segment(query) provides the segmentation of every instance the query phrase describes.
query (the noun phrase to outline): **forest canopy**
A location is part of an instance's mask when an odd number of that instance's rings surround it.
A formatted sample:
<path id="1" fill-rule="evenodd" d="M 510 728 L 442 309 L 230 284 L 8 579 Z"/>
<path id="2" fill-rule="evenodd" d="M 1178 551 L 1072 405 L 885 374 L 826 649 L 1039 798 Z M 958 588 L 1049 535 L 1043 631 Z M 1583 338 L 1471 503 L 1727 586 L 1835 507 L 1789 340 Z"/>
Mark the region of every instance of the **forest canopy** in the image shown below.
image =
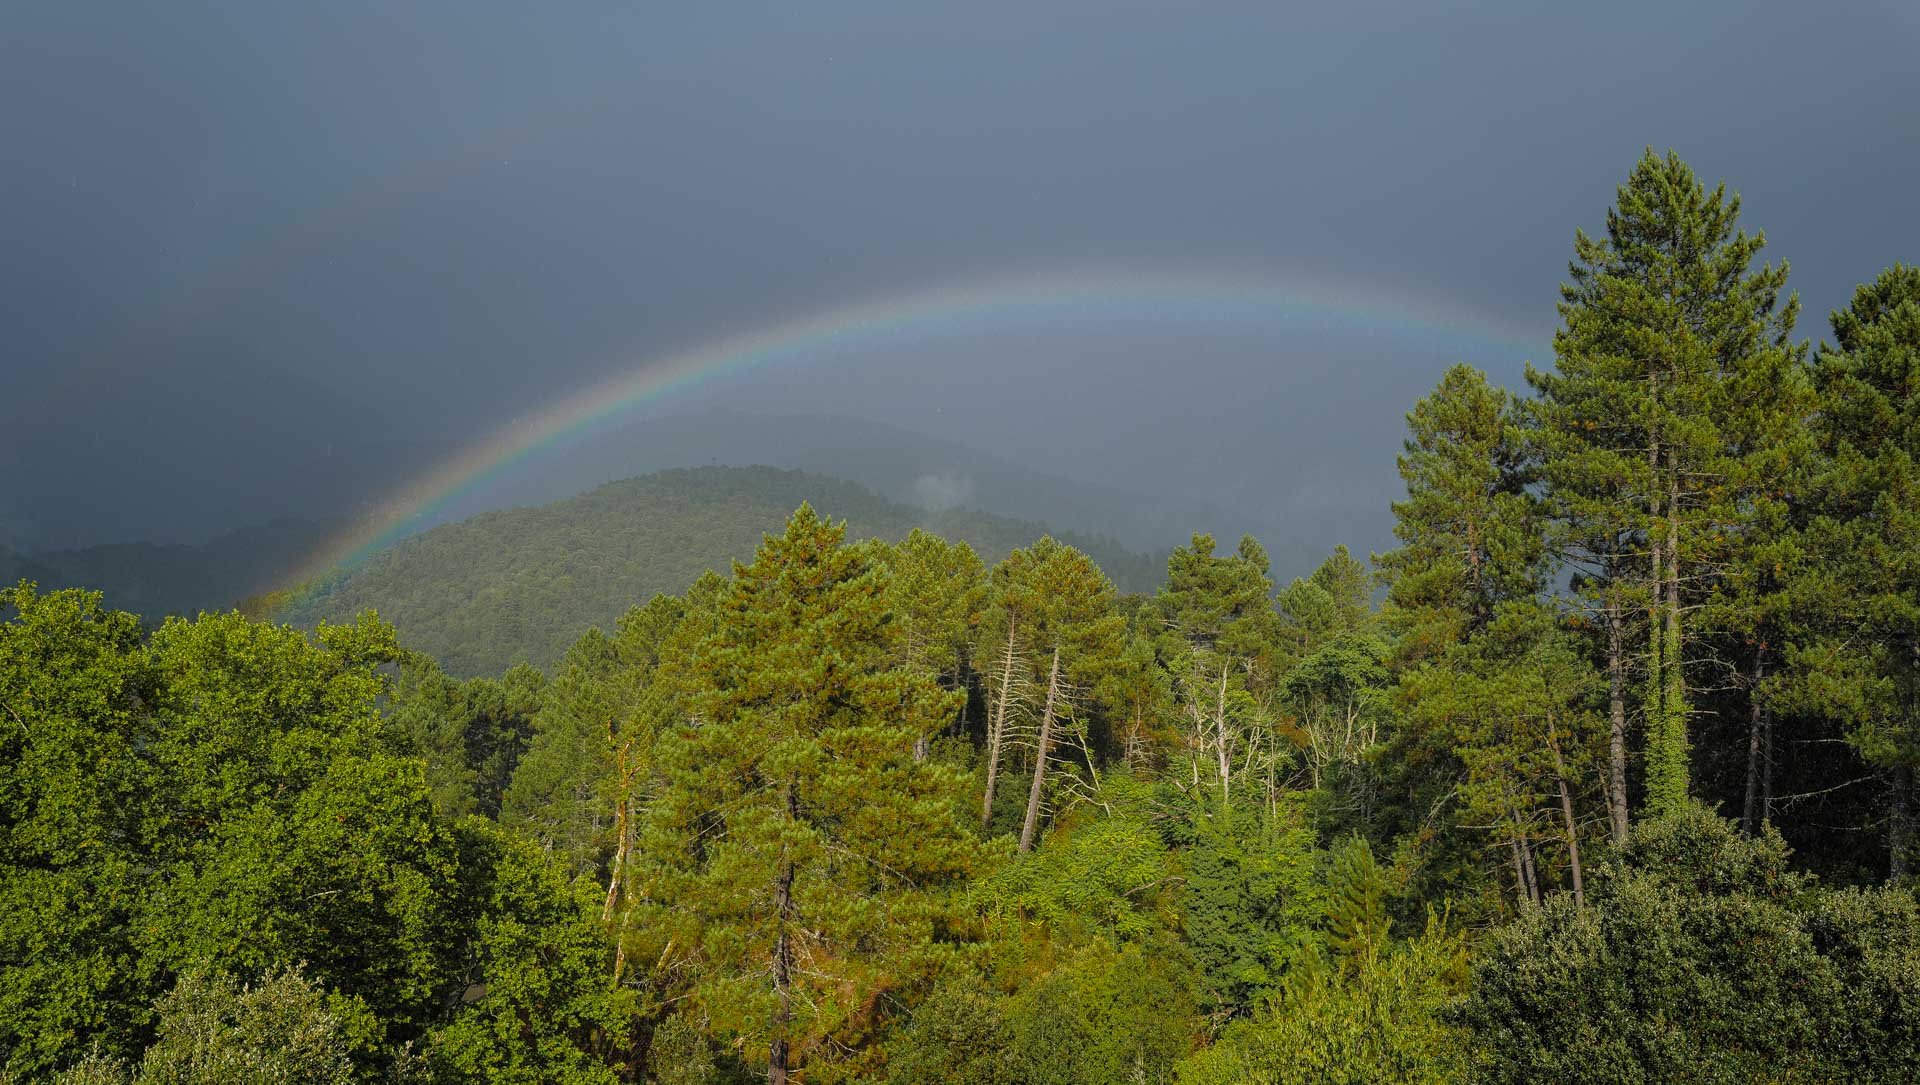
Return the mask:
<path id="1" fill-rule="evenodd" d="M 673 549 L 697 523 L 622 523 L 617 487 L 581 498 L 566 531 L 517 513 L 408 544 L 370 572 L 418 593 L 384 615 L 359 610 L 351 578 L 294 624 L 229 612 L 147 626 L 94 591 L 9 588 L 0 609 L 0 1082 L 1008 1083 L 1910 1081 L 1920 1078 L 1920 905 L 1915 896 L 1915 765 L 1920 762 L 1920 269 L 1896 264 L 1861 286 L 1818 344 L 1801 337 L 1799 302 L 1733 193 L 1649 150 L 1619 188 L 1602 234 L 1576 233 L 1552 360 L 1507 390 L 1461 363 L 1408 411 L 1393 550 L 1363 557 L 1339 548 L 1308 575 L 1278 585 L 1260 542 L 1192 536 L 1148 585 L 1070 539 L 981 537 L 857 519 L 823 483 L 723 574 Z M 511 570 L 485 604 L 554 652 L 522 659 L 452 631 L 443 578 L 483 560 Z M 678 582 L 623 595 L 636 560 Z"/>

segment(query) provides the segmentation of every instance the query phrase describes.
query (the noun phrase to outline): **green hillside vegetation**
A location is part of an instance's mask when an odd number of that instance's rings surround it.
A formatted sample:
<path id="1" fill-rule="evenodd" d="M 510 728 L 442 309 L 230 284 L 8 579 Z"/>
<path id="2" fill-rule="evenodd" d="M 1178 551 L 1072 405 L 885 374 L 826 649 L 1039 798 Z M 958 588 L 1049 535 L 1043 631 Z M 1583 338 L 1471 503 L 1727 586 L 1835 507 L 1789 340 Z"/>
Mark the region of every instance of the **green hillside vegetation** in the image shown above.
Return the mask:
<path id="1" fill-rule="evenodd" d="M 846 520 L 851 537 L 897 540 L 919 527 L 967 543 L 991 561 L 1048 533 L 1043 525 L 966 509 L 934 512 L 886 500 L 857 485 L 812 474 L 769 467 L 677 469 L 605 485 L 571 499 L 547 505 L 494 512 L 439 527 L 400 542 L 284 613 L 297 624 L 349 619 L 360 610 L 374 609 L 403 630 L 409 645 L 436 658 L 451 675 L 495 674 L 518 662 L 550 668 L 586 628 L 610 626 L 632 600 L 679 591 L 708 569 L 722 571 L 751 556 L 764 533 L 805 500 Z M 1098 559 L 1118 582 L 1138 591 L 1156 580 L 1158 562 L 1131 553 L 1106 540 L 1060 534 Z"/>
<path id="2" fill-rule="evenodd" d="M 308 628 L 227 612 L 149 627 L 88 591 L 0 591 L 0 1085 L 226 1085 L 250 1081 L 394 1085 L 1103 1085 L 1910 1083 L 1920 1079 L 1920 836 L 1920 269 L 1895 264 L 1829 317 L 1833 343 L 1796 339 L 1797 303 L 1722 189 L 1708 189 L 1677 156 L 1647 153 L 1620 188 L 1603 236 L 1578 235 L 1553 361 L 1518 395 L 1461 363 L 1408 410 L 1393 550 L 1363 558 L 1338 547 L 1309 574 L 1280 584 L 1259 541 L 1192 535 L 1144 590 L 1125 592 L 1092 553 L 1047 535 L 989 554 L 899 521 L 836 521 L 792 491 L 878 516 L 893 508 L 841 483 L 772 471 L 673 472 L 422 536 L 366 573 L 403 604 Z M 413 604 L 490 634 L 563 638 L 557 661 L 462 678 L 417 649 Z M 611 616 L 573 636 L 522 622 L 571 607 Z M 726 531 L 741 560 L 719 572 L 698 550 Z M 658 594 L 621 586 L 641 574 L 675 578 Z M 350 611 L 356 577 L 323 602 Z"/>

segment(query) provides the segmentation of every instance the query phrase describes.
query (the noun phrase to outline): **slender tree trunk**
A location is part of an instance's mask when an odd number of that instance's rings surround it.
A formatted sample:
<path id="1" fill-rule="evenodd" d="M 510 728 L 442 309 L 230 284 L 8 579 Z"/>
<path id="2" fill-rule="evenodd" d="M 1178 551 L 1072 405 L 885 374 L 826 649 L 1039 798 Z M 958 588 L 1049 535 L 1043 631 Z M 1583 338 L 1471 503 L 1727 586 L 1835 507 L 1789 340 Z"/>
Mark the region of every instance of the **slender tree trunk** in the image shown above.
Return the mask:
<path id="1" fill-rule="evenodd" d="M 1657 430 L 1651 435 L 1648 457 L 1649 479 L 1654 491 L 1648 495 L 1649 523 L 1647 533 L 1650 556 L 1650 577 L 1646 601 L 1649 654 L 1644 721 L 1647 731 L 1645 739 L 1649 755 L 1647 768 L 1651 768 L 1651 756 L 1660 741 L 1660 731 L 1665 719 L 1662 703 L 1666 688 L 1661 595 L 1665 579 L 1663 537 L 1658 524 L 1662 501 L 1660 482 L 1660 442 Z M 1656 403 L 1659 395 L 1659 383 L 1656 375 L 1651 382 Z"/>
<path id="2" fill-rule="evenodd" d="M 1523 910 L 1530 899 L 1527 881 L 1526 867 L 1522 855 L 1519 832 L 1519 827 L 1516 822 L 1513 826 L 1513 835 L 1510 839 L 1510 843 L 1516 880 L 1516 902 Z"/>
<path id="3" fill-rule="evenodd" d="M 990 826 L 996 789 L 1002 746 L 1004 741 L 1008 703 L 1011 697 L 1016 639 L 1016 623 L 1010 619 L 1007 642 L 1003 653 L 1000 695 L 990 718 L 987 755 L 987 774 L 982 805 L 981 825 L 983 832 Z"/>
<path id="4" fill-rule="evenodd" d="M 1889 883 L 1902 883 L 1910 873 L 1910 859 L 1914 836 L 1914 821 L 1911 808 L 1913 773 L 1911 767 L 1903 764 L 1893 770 L 1890 820 L 1889 827 Z"/>
<path id="5" fill-rule="evenodd" d="M 1761 823 L 1760 798 L 1762 766 L 1770 755 L 1765 739 L 1765 715 L 1758 688 L 1765 675 L 1765 645 L 1763 641 L 1757 648 L 1749 694 L 1749 741 L 1743 809 L 1741 824 L 1743 833 L 1751 836 L 1757 832 Z"/>
<path id="6" fill-rule="evenodd" d="M 1772 712 L 1763 713 L 1763 723 L 1765 730 L 1764 748 L 1765 754 L 1762 767 L 1762 774 L 1760 812 L 1761 823 L 1768 826 L 1771 822 L 1771 811 L 1773 795 L 1774 757 L 1775 744 L 1773 738 L 1774 723 Z"/>
<path id="7" fill-rule="evenodd" d="M 1038 746 L 1032 782 L 1018 849 L 1020 853 L 1030 852 L 1034 840 L 1048 762 L 1052 725 L 1055 712 L 1060 668 L 1060 650 L 1057 645 L 1053 652 L 1047 694 L 1038 739 Z"/>
<path id="8" fill-rule="evenodd" d="M 1681 565 L 1679 557 L 1680 481 L 1677 458 L 1671 446 L 1668 451 L 1669 467 L 1666 563 L 1667 567 L 1665 621 L 1664 675 L 1666 688 L 1662 706 L 1668 720 L 1668 737 L 1677 775 L 1676 802 L 1684 802 L 1690 789 L 1689 710 L 1684 663 L 1681 592 Z"/>
<path id="9" fill-rule="evenodd" d="M 1549 721 L 1548 740 L 1553 759 L 1569 855 L 1572 887 L 1578 907 L 1584 907 L 1583 872 L 1580 856 L 1576 821 L 1564 764 L 1551 721 Z"/>
<path id="10" fill-rule="evenodd" d="M 777 1000 L 771 1023 L 768 1078 L 769 1085 L 788 1085 L 789 1033 L 792 1017 L 791 971 L 793 958 L 791 932 L 794 909 L 792 891 L 795 879 L 795 866 L 791 860 L 783 856 L 776 884 L 775 901 L 778 927 L 772 961 L 772 978 Z M 785 790 L 788 820 L 797 819 L 797 797 L 790 783 Z"/>
<path id="11" fill-rule="evenodd" d="M 1526 835 L 1522 834 L 1520 838 L 1520 844 L 1526 875 L 1527 887 L 1530 903 L 1536 906 L 1540 904 L 1541 898 L 1538 875 L 1530 840 Z"/>
<path id="12" fill-rule="evenodd" d="M 1617 583 L 1611 589 L 1607 618 L 1610 729 L 1609 748 L 1609 810 L 1612 836 L 1616 845 L 1625 843 L 1629 826 L 1627 788 L 1627 747 L 1625 633 Z"/>
<path id="13" fill-rule="evenodd" d="M 1228 671 L 1227 661 L 1223 656 L 1216 705 L 1216 722 L 1218 757 L 1218 768 L 1222 792 L 1223 810 L 1229 806 L 1229 788 L 1231 769 L 1228 732 L 1225 711 Z"/>
<path id="14" fill-rule="evenodd" d="M 616 804 L 615 821 L 616 850 L 612 861 L 608 887 L 603 907 L 602 922 L 611 920 L 617 903 L 628 852 L 627 810 L 628 800 L 623 795 Z"/>

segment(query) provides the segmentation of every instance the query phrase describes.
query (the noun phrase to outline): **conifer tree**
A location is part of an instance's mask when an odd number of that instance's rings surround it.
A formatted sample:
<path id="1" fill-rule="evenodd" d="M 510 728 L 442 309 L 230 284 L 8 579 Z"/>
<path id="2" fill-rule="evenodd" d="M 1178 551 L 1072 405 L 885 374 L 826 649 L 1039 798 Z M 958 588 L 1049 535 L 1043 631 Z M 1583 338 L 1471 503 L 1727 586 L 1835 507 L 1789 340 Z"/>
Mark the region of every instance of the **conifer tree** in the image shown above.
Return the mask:
<path id="1" fill-rule="evenodd" d="M 963 691 L 959 723 L 964 726 L 969 648 L 986 594 L 986 572 L 978 556 L 966 542 L 951 543 L 918 527 L 897 545 L 880 547 L 877 558 L 887 566 L 892 619 L 890 624 L 898 660 L 908 669 L 933 676 L 947 688 Z M 930 736 L 921 736 L 915 743 L 915 757 L 925 758 Z"/>
<path id="2" fill-rule="evenodd" d="M 1450 368 L 1436 388 L 1407 415 L 1409 434 L 1397 463 L 1408 496 L 1392 506 L 1401 547 L 1375 558 L 1388 587 L 1388 621 L 1398 635 L 1397 648 L 1411 661 L 1429 657 L 1485 628 L 1501 603 L 1531 598 L 1542 588 L 1544 555 L 1537 506 L 1527 491 L 1531 476 L 1527 442 L 1512 395 L 1489 384 L 1482 372 L 1464 364 Z"/>
<path id="3" fill-rule="evenodd" d="M 1188 740 L 1192 776 L 1196 783 L 1211 746 L 1209 774 L 1216 776 L 1223 807 L 1231 798 L 1231 781 L 1241 741 L 1229 706 L 1248 699 L 1251 684 L 1272 678 L 1271 662 L 1277 631 L 1267 557 L 1254 539 L 1245 536 L 1233 554 L 1216 556 L 1213 537 L 1195 533 L 1188 547 L 1175 548 L 1168 561 L 1168 580 L 1155 601 L 1166 636 L 1163 657 L 1169 660 L 1180 700 L 1192 725 Z"/>
<path id="4" fill-rule="evenodd" d="M 890 659 L 887 576 L 865 549 L 843 546 L 844 524 L 829 523 L 803 504 L 780 536 L 766 538 L 751 565 L 737 565 L 706 639 L 670 666 L 687 692 L 687 723 L 662 745 L 666 786 L 648 808 L 651 921 L 671 933 L 665 963 L 696 975 L 693 992 L 716 1029 L 766 1053 L 768 1082 L 782 1084 L 796 1065 L 834 1062 L 843 1052 L 838 1043 L 865 1026 L 872 996 L 915 967 L 933 941 L 939 889 L 968 870 L 975 851 L 958 826 L 963 783 L 951 769 L 911 759 L 912 739 L 950 718 L 959 697 Z"/>
<path id="5" fill-rule="evenodd" d="M 1066 715 L 1079 709 L 1081 695 L 1110 671 L 1125 629 L 1125 617 L 1115 612 L 1116 590 L 1091 558 L 1072 547 L 1045 536 L 1027 550 L 1024 578 L 1018 590 L 1028 599 L 1031 640 L 1046 657 L 1045 670 L 1036 675 L 1036 688 L 1044 688 L 1028 798 L 1018 845 L 1020 853 L 1030 851 L 1037 838 L 1040 813 L 1058 727 Z"/>
<path id="6" fill-rule="evenodd" d="M 1623 697 L 1628 611 L 1644 607 L 1648 620 L 1644 709 L 1647 731 L 1645 782 L 1648 809 L 1663 813 L 1683 805 L 1689 790 L 1689 654 L 1697 638 L 1686 625 L 1719 559 L 1718 540 L 1743 511 L 1729 482 L 1741 473 L 1732 388 L 1756 388 L 1752 375 L 1778 371 L 1799 349 L 1788 341 L 1798 313 L 1797 299 L 1781 299 L 1787 267 L 1750 267 L 1766 239 L 1737 230 L 1741 202 L 1721 185 L 1710 191 L 1676 155 L 1658 156 L 1648 149 L 1618 192 L 1602 239 L 1577 231 L 1570 283 L 1563 286 L 1553 372 L 1528 371 L 1539 396 L 1546 478 L 1562 525 L 1561 539 L 1595 608 L 1605 615 L 1611 681 Z M 1616 695 L 1616 720 L 1625 709 Z"/>
<path id="7" fill-rule="evenodd" d="M 1915 766 L 1920 764 L 1920 268 L 1898 264 L 1856 291 L 1850 305 L 1830 317 L 1837 343 L 1820 351 L 1815 366 L 1821 406 L 1817 430 L 1823 462 L 1808 499 L 1814 513 L 1804 535 L 1805 550 L 1816 557 L 1793 579 L 1792 600 L 1816 628 L 1792 653 L 1806 707 L 1821 709 L 1846 721 L 1850 742 L 1888 777 L 1888 846 L 1890 877 L 1900 881 L 1912 870 L 1914 839 L 1913 787 Z"/>

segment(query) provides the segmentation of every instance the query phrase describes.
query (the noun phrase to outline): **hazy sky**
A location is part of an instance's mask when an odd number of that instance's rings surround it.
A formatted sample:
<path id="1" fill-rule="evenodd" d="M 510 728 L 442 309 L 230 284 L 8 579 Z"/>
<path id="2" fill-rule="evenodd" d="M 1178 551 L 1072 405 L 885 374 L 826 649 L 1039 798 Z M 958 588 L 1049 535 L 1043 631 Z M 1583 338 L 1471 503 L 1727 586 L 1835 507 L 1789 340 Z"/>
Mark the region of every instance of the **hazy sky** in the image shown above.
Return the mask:
<path id="1" fill-rule="evenodd" d="M 0 543 L 39 545 L 137 537 L 184 538 L 292 512 L 336 513 L 537 406 L 671 351 L 819 311 L 954 282 L 1087 269 L 1304 281 L 1344 317 L 1206 320 L 1203 306 L 1170 306 L 1122 320 L 979 320 L 732 377 L 648 408 L 827 412 L 883 419 L 1073 478 L 1230 502 L 1341 532 L 1378 530 L 1404 410 L 1450 360 L 1472 360 L 1511 382 L 1524 356 L 1545 361 L 1574 227 L 1593 228 L 1643 145 L 1677 149 L 1708 177 L 1728 179 L 1806 300 L 1813 337 L 1856 282 L 1920 253 L 1920 8 L 1917 4 L 1384 4 L 975 2 L 942 4 L 15 3 L 0 7 Z"/>

